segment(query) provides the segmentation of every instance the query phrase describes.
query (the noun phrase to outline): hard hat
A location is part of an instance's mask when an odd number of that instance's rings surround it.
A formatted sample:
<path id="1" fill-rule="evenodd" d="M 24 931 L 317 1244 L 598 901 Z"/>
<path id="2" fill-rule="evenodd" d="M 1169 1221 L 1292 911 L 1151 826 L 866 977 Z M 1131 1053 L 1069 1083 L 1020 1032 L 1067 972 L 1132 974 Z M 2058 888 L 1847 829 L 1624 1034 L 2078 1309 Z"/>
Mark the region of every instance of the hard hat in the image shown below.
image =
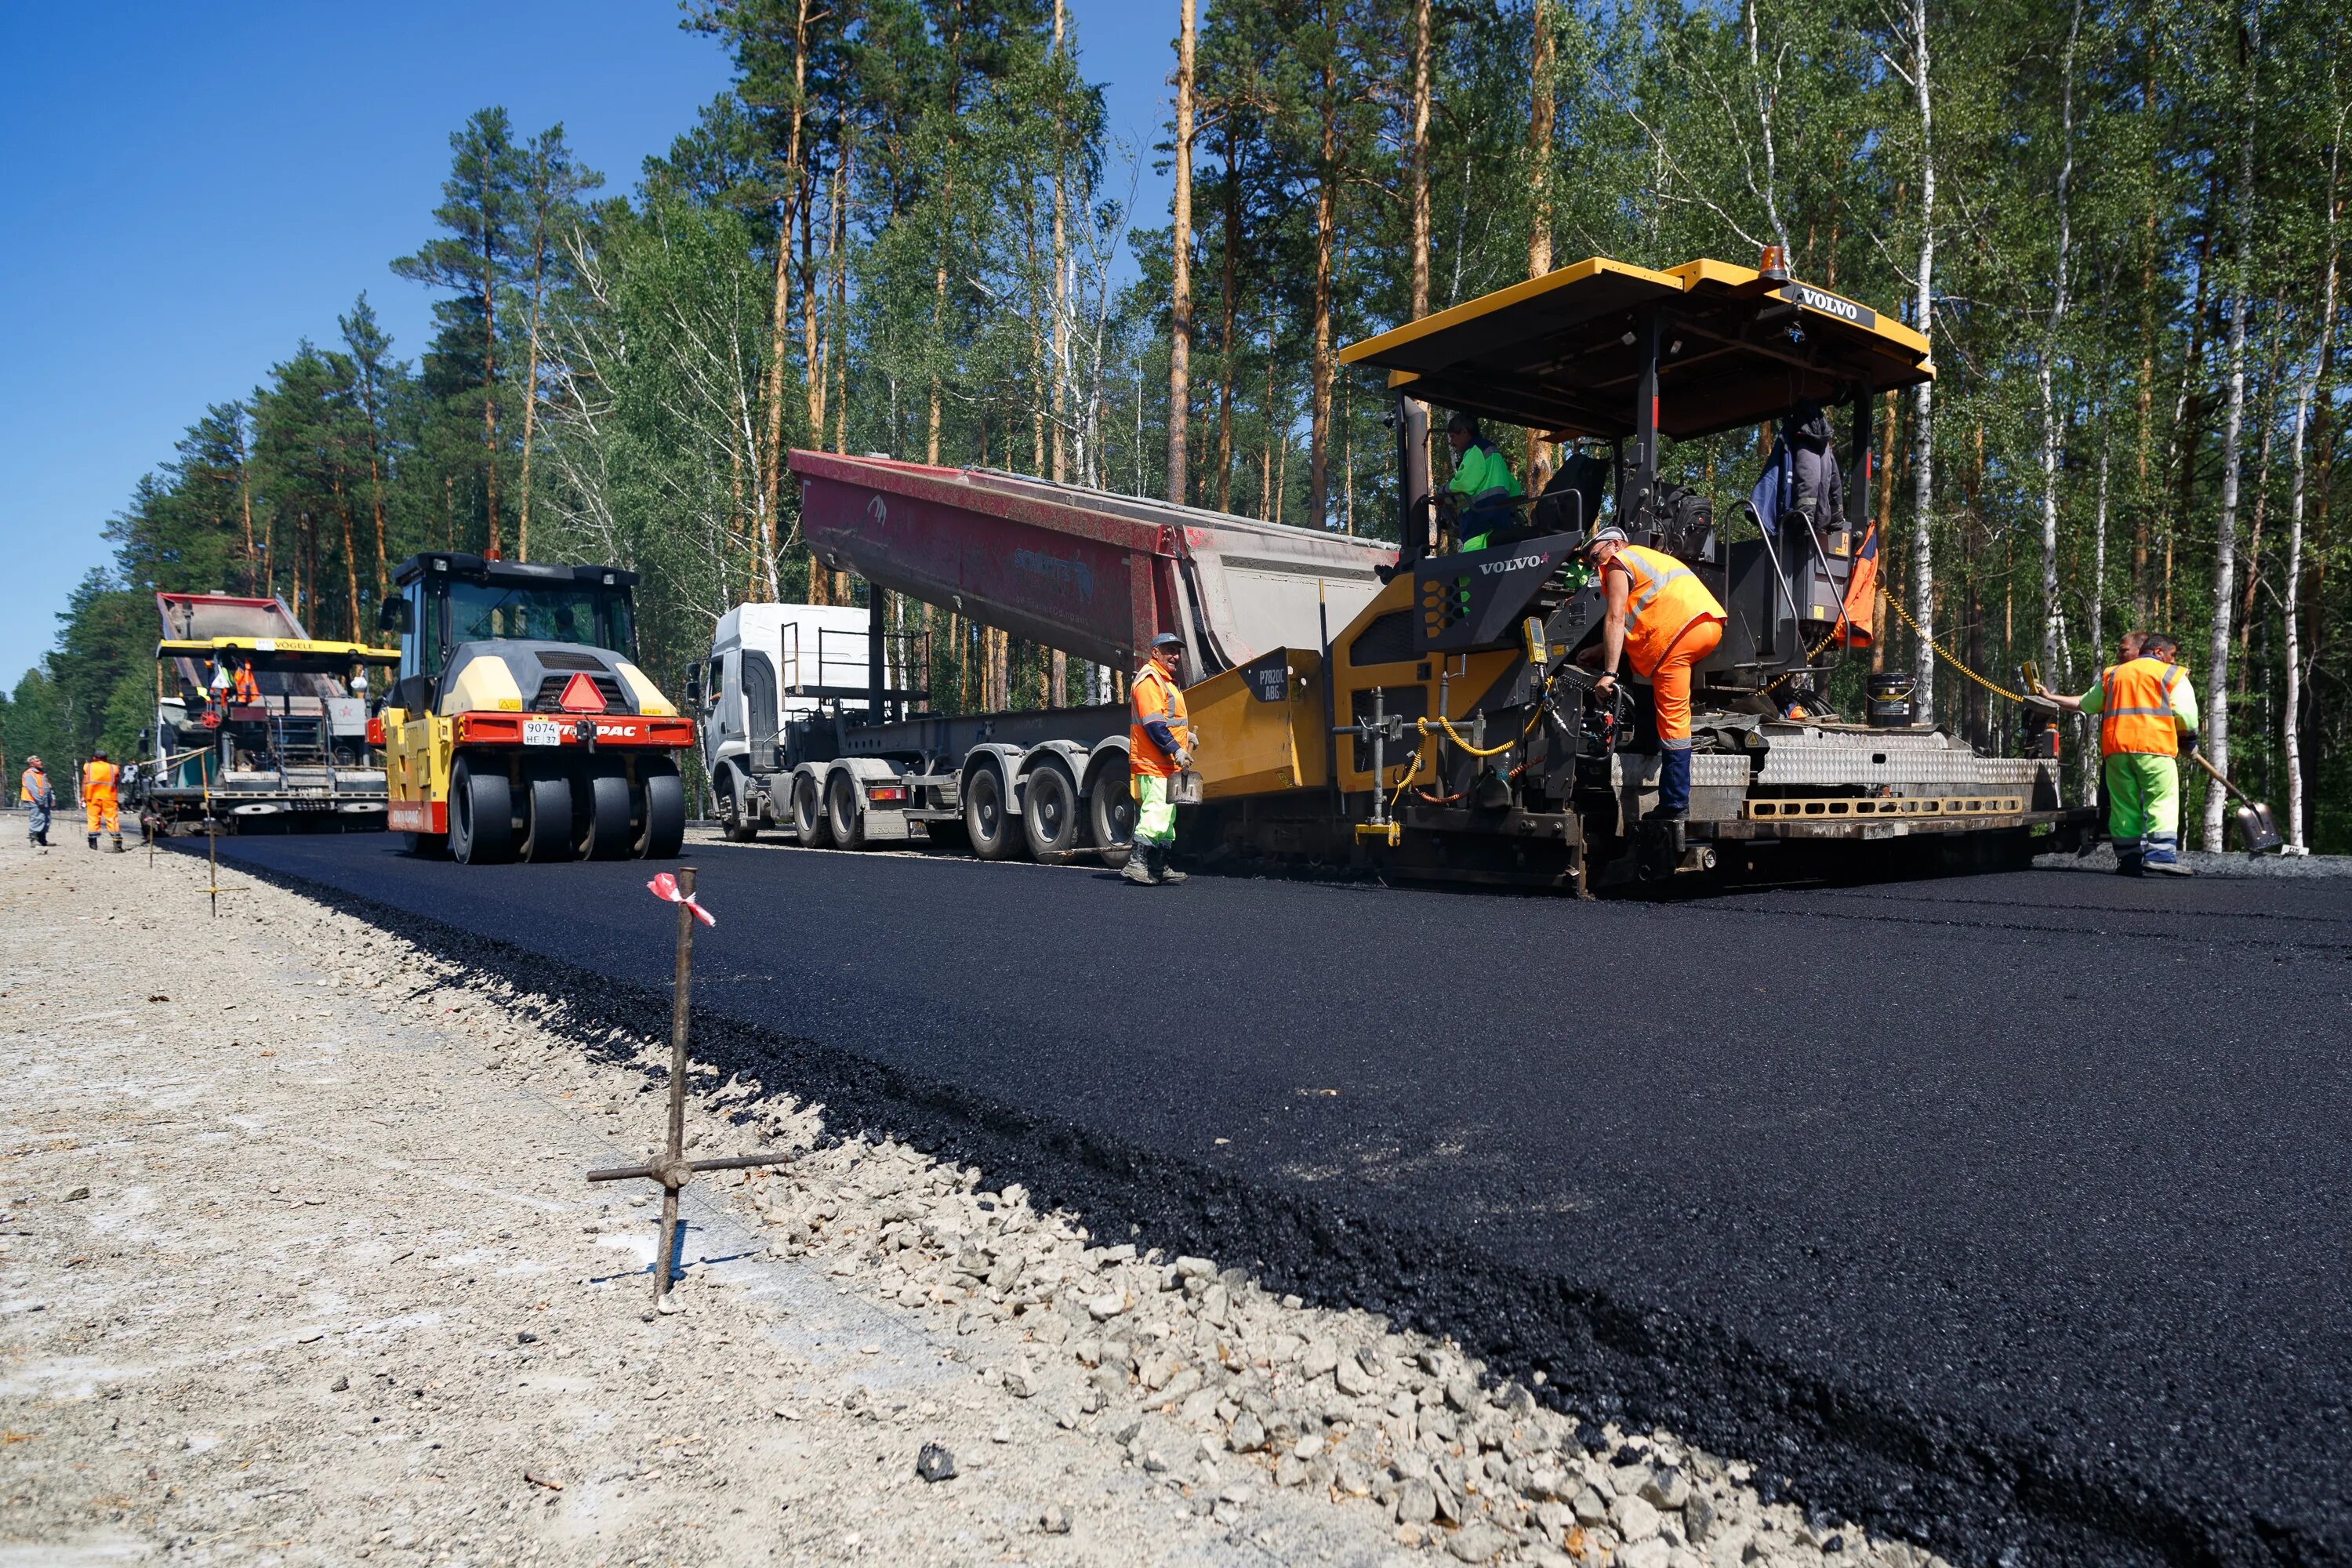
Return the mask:
<path id="1" fill-rule="evenodd" d="M 1181 649 L 1184 645 L 1182 637 L 1175 631 L 1164 631 L 1158 634 L 1154 638 L 1151 646 L 1155 650 L 1163 647 L 1171 647 Z"/>
<path id="2" fill-rule="evenodd" d="M 1603 543 L 1626 544 L 1630 542 L 1627 534 L 1621 529 L 1612 525 L 1601 528 L 1585 542 L 1583 549 L 1588 553 Z"/>

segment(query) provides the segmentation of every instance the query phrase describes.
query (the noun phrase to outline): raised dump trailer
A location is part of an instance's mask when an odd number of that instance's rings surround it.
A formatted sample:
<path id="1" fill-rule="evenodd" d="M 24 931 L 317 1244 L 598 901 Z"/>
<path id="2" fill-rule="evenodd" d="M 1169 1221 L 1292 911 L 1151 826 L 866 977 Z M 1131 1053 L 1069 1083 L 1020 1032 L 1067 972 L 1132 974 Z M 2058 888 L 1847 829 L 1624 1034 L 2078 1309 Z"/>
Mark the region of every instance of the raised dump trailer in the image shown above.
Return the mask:
<path id="1" fill-rule="evenodd" d="M 311 639 L 284 604 L 276 599 L 159 592 L 158 692 L 155 720 L 145 734 L 147 759 L 125 795 L 152 835 L 169 835 L 208 823 L 230 829 L 283 828 L 303 831 L 381 830 L 385 823 L 388 787 L 380 752 L 367 739 L 365 699 L 354 689 L 353 677 L 373 668 L 378 682 L 399 658 L 396 649 Z"/>
<path id="2" fill-rule="evenodd" d="M 1773 872 L 1811 849 L 1885 871 L 2016 863 L 2036 845 L 2071 843 L 2091 815 L 2062 802 L 2053 729 L 2029 756 L 1987 757 L 1886 702 L 1864 723 L 1826 710 L 1827 676 L 1872 639 L 1871 411 L 1882 394 L 1933 378 L 1925 339 L 1864 306 L 1769 270 L 1700 259 L 1664 272 L 1594 258 L 1352 346 L 1342 360 L 1385 372 L 1396 404 L 1402 550 L 1009 476 L 797 452 L 808 538 L 825 564 L 1086 658 L 1129 667 L 1161 626 L 1187 634 L 1186 697 L 1200 743 L 1179 844 L 1193 857 L 1362 865 L 1412 877 L 1580 888 L 1734 867 Z M 878 625 L 870 636 L 868 693 L 788 727 L 763 780 L 805 841 L 850 845 L 907 838 L 921 822 L 966 834 L 980 854 L 1088 846 L 1116 852 L 1125 835 L 1126 714 L 1122 707 L 956 719 L 900 716 L 920 695 L 891 688 Z M 1604 521 L 1696 574 L 1727 612 L 1720 648 L 1697 667 L 1691 808 L 1685 820 L 1656 814 L 1659 748 L 1647 690 L 1595 693 L 1605 600 L 1580 557 L 1582 542 Z M 1432 402 L 1581 446 L 1541 499 L 1464 528 L 1432 489 L 1423 452 Z M 1788 453 L 1738 523 L 1717 521 L 1661 478 L 1667 444 L 1777 422 Z M 1830 416 L 1844 410 L 1843 488 L 1793 456 L 1840 446 Z M 1486 542 L 1473 552 L 1446 547 L 1464 532 Z M 1005 826 L 1025 805 L 1028 833 Z"/>
<path id="3" fill-rule="evenodd" d="M 803 529 L 824 565 L 1118 671 L 1131 671 L 1161 628 L 1185 633 L 1187 682 L 1212 678 L 1349 620 L 1382 588 L 1378 572 L 1395 553 L 1386 545 L 1001 473 L 795 450 L 790 461 L 803 489 Z M 742 834 L 778 821 L 805 843 L 853 847 L 929 838 L 965 845 L 982 858 L 1094 850 L 1121 858 L 1130 822 L 1125 703 L 949 717 L 922 713 L 920 637 L 881 623 L 878 597 L 854 648 L 834 606 L 745 605 L 719 625 L 706 688 L 688 695 L 704 714 L 703 744 L 723 820 Z M 772 742 L 754 731 L 772 717 Z"/>

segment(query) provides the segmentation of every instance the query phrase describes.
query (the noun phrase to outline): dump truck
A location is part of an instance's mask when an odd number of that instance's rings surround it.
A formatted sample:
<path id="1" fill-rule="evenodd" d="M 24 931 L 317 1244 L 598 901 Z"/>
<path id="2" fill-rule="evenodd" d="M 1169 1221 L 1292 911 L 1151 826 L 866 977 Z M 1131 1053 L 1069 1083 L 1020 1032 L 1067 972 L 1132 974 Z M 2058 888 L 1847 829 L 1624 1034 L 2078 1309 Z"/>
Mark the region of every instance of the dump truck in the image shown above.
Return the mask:
<path id="1" fill-rule="evenodd" d="M 1988 757 L 1889 699 L 1850 719 L 1827 710 L 1829 675 L 1873 638 L 1872 414 L 1882 395 L 1934 378 L 1926 338 L 1862 303 L 1794 279 L 1770 256 L 1757 268 L 1706 258 L 1663 270 L 1593 257 L 1348 347 L 1342 363 L 1384 373 L 1393 410 L 1400 544 L 1379 544 L 1004 475 L 795 451 L 807 538 L 826 566 L 1084 657 L 1130 668 L 1162 626 L 1186 635 L 1185 694 L 1200 745 L 1180 792 L 1180 846 L 1197 859 L 1362 868 L 1404 878 L 1585 889 L 1724 870 L 1773 875 L 1835 855 L 1852 868 L 1887 872 L 2016 864 L 2041 844 L 2068 844 L 2091 815 L 2063 801 L 2054 747 Z M 848 846 L 904 840 L 923 825 L 986 856 L 1074 842 L 1116 857 L 1121 841 L 1126 717 L 1122 707 L 947 718 L 905 710 L 920 694 L 890 687 L 877 643 L 865 698 L 784 727 L 761 775 L 805 842 Z M 1595 689 L 1605 600 L 1580 552 L 1603 523 L 1687 563 L 1727 612 L 1721 645 L 1696 671 L 1692 802 L 1687 820 L 1656 820 L 1659 750 L 1646 694 Z M 1465 552 L 1428 476 L 1428 419 L 1434 405 L 1573 446 L 1555 482 Z M 1803 425 L 1843 450 L 1837 499 L 1717 521 L 1664 471 L 1672 444 L 1768 426 L 1788 445 Z M 1044 799 L 1042 830 L 1016 837 L 999 825 Z"/>
<path id="2" fill-rule="evenodd" d="M 396 679 L 369 733 L 383 749 L 388 782 L 387 826 L 408 835 L 413 852 L 473 862 L 676 857 L 683 842 L 687 806 L 676 753 L 694 742 L 693 728 L 635 663 L 634 574 L 614 567 L 522 563 L 452 552 L 430 552 L 405 560 L 394 574 L 401 593 L 382 605 L 382 626 L 400 638 Z"/>
<path id="3" fill-rule="evenodd" d="M 1381 588 L 1379 571 L 1393 546 L 995 472 L 795 450 L 803 531 L 821 563 L 1123 673 L 1162 626 L 1188 628 L 1184 679 L 1197 682 L 1348 620 Z M 929 712 L 923 673 L 931 666 L 923 633 L 884 619 L 885 599 L 870 595 L 862 637 L 838 606 L 744 605 L 719 623 L 706 679 L 687 694 L 704 717 L 704 747 L 722 820 L 744 835 L 774 822 L 806 845 L 854 847 L 924 841 L 950 845 L 985 858 L 1091 853 L 1122 864 L 1135 809 L 1128 781 L 1128 710 L 1123 700 L 1034 710 L 948 715 Z"/>
<path id="4" fill-rule="evenodd" d="M 123 805 L 136 811 L 151 837 L 198 830 L 376 831 L 384 827 L 388 787 L 380 755 L 368 738 L 364 699 L 354 689 L 354 677 L 397 662 L 396 650 L 351 642 L 312 639 L 282 600 L 217 594 L 158 593 L 157 697 L 154 721 L 142 734 L 143 764 L 125 786 Z M 253 678 L 242 694 L 232 682 L 240 667 Z"/>

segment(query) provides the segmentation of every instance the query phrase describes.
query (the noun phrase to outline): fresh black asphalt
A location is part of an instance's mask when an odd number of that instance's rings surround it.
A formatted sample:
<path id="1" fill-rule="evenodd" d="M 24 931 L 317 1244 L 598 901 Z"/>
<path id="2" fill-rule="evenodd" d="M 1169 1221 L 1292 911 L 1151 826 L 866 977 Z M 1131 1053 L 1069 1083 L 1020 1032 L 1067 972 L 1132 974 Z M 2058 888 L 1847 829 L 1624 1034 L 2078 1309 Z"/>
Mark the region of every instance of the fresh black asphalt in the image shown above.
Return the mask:
<path id="1" fill-rule="evenodd" d="M 1658 1424 L 1758 1463 L 1769 1485 L 1972 1562 L 2352 1563 L 2352 881 L 2130 881 L 2048 871 L 1633 904 L 1209 877 L 1147 891 L 1096 870 L 713 846 L 695 854 L 716 926 L 697 938 L 698 1056 L 827 1101 L 837 1116 L 967 1158 L 1080 1209 L 1097 1231 L 1255 1264 L 1273 1285 L 1451 1332 L 1586 1416 Z M 572 986 L 589 1016 L 658 1029 L 667 1014 L 672 913 L 645 892 L 645 864 L 471 867 L 410 858 L 386 836 L 224 840 L 225 858 L 330 895 L 533 987 Z"/>

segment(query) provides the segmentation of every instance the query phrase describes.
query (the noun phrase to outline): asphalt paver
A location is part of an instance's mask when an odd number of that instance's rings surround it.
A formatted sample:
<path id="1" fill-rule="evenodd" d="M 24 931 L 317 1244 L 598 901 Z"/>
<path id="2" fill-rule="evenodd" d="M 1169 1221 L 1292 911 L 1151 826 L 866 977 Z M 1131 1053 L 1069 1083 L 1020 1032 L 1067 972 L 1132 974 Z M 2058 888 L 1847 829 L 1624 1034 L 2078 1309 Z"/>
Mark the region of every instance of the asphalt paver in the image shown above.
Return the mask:
<path id="1" fill-rule="evenodd" d="M 1039 1191 L 1150 1242 L 1249 1264 L 1277 1286 L 1452 1333 L 1579 1412 L 1674 1431 L 1758 1464 L 1768 1486 L 1971 1561 L 2352 1562 L 2352 1263 L 2344 1215 L 2352 1212 L 2352 882 L 2109 880 L 2046 871 L 1629 903 L 1215 877 L 1146 890 L 1093 868 L 710 846 L 694 854 L 717 927 L 698 936 L 698 1055 L 790 1059 L 811 1091 L 906 1134 L 1013 1168 Z M 445 937 L 525 984 L 595 991 L 600 1007 L 666 1008 L 671 919 L 646 892 L 644 863 L 476 867 L 412 858 L 389 836 L 225 839 L 223 858 Z"/>

